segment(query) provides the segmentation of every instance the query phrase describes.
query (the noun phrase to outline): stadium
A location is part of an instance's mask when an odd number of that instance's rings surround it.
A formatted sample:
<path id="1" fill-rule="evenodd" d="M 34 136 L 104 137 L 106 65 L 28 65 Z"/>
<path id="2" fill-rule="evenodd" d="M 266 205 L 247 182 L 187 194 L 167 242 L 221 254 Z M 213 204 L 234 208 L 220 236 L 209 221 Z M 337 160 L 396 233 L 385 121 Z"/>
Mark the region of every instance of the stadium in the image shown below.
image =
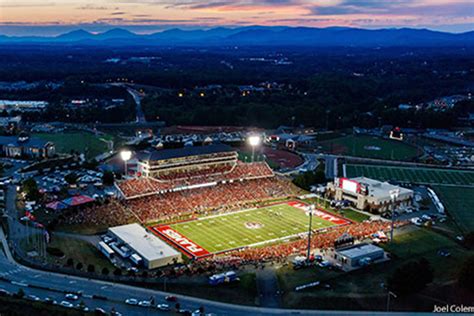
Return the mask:
<path id="1" fill-rule="evenodd" d="M 378 231 L 388 229 L 387 224 L 380 222 L 357 222 L 346 218 L 319 205 L 314 206 L 314 200 L 309 199 L 306 192 L 298 188 L 287 178 L 274 173 L 265 161 L 245 163 L 239 161 L 237 151 L 232 147 L 222 144 L 146 151 L 137 153 L 137 168 L 134 176 L 117 182 L 116 187 L 120 194 L 120 199 L 111 201 L 104 205 L 96 205 L 82 211 L 80 215 L 65 218 L 66 224 L 104 224 L 109 227 L 138 222 L 150 232 L 187 257 L 193 259 L 220 260 L 225 257 L 247 261 L 257 261 L 286 258 L 290 255 L 305 253 L 311 212 L 313 237 L 311 246 L 317 248 L 332 247 L 335 239 L 345 233 L 363 239 Z"/>

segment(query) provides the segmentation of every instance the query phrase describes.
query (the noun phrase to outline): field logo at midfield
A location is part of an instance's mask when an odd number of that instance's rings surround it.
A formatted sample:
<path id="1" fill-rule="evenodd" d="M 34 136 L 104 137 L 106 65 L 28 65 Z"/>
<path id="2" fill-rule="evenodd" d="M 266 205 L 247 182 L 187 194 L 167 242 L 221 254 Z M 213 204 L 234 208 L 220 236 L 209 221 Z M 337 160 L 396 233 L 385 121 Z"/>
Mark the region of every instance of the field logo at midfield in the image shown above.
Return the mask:
<path id="1" fill-rule="evenodd" d="M 205 256 L 210 254 L 209 252 L 192 241 L 179 233 L 168 226 L 159 226 L 157 227 L 153 227 L 153 231 L 154 230 L 172 242 L 188 254 L 194 257 L 200 257 Z"/>
<path id="2" fill-rule="evenodd" d="M 245 225 L 246 228 L 249 229 L 259 229 L 263 227 L 264 225 L 260 223 L 256 222 L 246 222 Z"/>

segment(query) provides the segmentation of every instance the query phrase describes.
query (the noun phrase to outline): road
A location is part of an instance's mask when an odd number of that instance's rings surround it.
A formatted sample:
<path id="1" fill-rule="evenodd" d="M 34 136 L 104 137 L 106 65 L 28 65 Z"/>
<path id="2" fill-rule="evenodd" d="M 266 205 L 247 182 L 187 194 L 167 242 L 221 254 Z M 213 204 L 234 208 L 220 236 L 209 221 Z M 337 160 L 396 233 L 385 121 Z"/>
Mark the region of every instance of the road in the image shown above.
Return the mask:
<path id="1" fill-rule="evenodd" d="M 325 170 L 326 178 L 331 179 L 333 179 L 338 176 L 337 175 L 338 170 L 337 165 L 337 156 L 327 155 L 325 157 Z"/>
<path id="2" fill-rule="evenodd" d="M 136 123 L 140 124 L 141 123 L 146 123 L 146 119 L 141 106 L 141 96 L 139 92 L 131 88 L 127 87 L 127 90 L 129 94 L 131 94 L 136 104 Z"/>

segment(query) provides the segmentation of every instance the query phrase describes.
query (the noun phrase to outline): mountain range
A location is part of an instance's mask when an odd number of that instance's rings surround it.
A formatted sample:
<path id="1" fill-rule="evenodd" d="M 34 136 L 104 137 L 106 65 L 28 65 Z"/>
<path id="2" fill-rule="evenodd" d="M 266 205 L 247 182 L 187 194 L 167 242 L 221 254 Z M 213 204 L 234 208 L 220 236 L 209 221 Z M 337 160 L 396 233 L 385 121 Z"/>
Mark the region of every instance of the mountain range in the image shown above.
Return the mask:
<path id="1" fill-rule="evenodd" d="M 172 29 L 150 34 L 137 34 L 125 29 L 117 28 L 101 33 L 93 33 L 80 29 L 53 37 L 19 37 L 0 35 L 0 44 L 9 43 L 33 43 L 103 45 L 130 45 L 189 46 L 207 46 L 224 45 L 257 46 L 303 46 L 326 47 L 336 46 L 355 47 L 379 47 L 402 46 L 428 47 L 445 46 L 474 46 L 474 31 L 456 34 L 424 29 L 401 28 L 393 29 L 377 29 L 373 30 L 343 27 L 314 28 L 310 27 L 258 26 L 249 26 L 247 27 L 231 28 L 219 27 L 206 30 L 192 30 Z"/>

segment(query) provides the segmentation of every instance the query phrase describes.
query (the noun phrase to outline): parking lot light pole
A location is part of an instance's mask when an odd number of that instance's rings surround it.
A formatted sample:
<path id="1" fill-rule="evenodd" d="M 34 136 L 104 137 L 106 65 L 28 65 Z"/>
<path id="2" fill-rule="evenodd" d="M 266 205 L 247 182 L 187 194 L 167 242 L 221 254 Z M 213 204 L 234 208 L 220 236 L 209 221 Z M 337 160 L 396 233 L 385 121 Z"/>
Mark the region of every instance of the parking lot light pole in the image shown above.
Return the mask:
<path id="1" fill-rule="evenodd" d="M 397 295 L 389 290 L 387 292 L 387 302 L 386 311 L 389 312 L 390 308 L 390 297 L 393 296 L 395 298 L 397 298 Z"/>
<path id="2" fill-rule="evenodd" d="M 307 265 L 309 265 L 311 245 L 311 241 L 312 225 L 312 215 L 315 207 L 314 205 L 310 205 L 309 208 L 309 225 L 308 236 L 307 255 Z"/>
<path id="3" fill-rule="evenodd" d="M 395 204 L 397 199 L 399 195 L 399 189 L 394 189 L 396 190 L 392 190 L 389 192 L 391 197 L 393 206 L 392 205 L 391 223 L 390 241 L 392 244 L 393 240 L 394 224 L 395 215 L 394 217 L 395 211 Z"/>
<path id="4" fill-rule="evenodd" d="M 122 159 L 124 162 L 124 168 L 125 176 L 127 176 L 128 172 L 127 167 L 127 163 L 129 159 L 130 161 L 132 154 L 132 152 L 128 150 L 124 150 L 120 152 L 120 155 Z"/>

